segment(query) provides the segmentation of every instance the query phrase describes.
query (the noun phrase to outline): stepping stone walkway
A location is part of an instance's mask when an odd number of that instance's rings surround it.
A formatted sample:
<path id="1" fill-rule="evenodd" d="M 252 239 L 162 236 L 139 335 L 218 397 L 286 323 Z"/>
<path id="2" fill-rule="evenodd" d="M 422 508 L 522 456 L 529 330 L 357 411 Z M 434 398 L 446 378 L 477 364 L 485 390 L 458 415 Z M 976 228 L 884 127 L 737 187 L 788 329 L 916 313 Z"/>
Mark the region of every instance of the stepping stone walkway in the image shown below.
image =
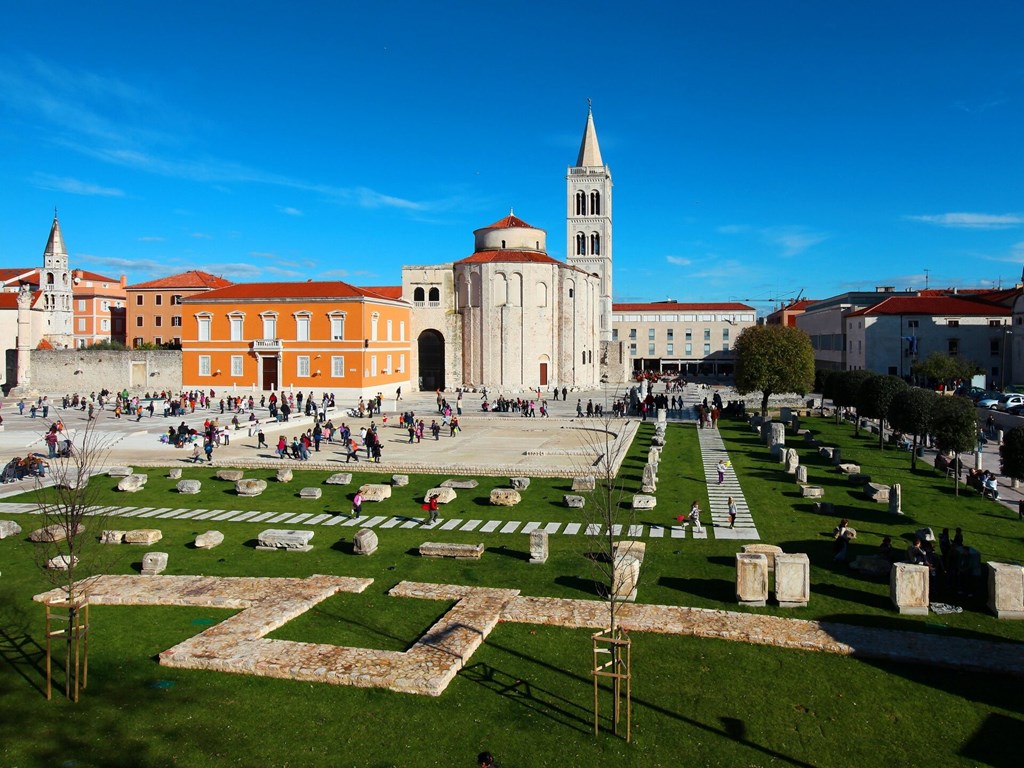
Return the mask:
<path id="1" fill-rule="evenodd" d="M 724 483 L 718 484 L 717 465 L 720 459 L 729 460 L 721 435 L 717 429 L 697 429 L 710 505 L 710 511 L 715 539 L 752 540 L 761 540 L 750 511 L 735 473 L 730 469 L 726 471 Z M 728 506 L 727 498 L 731 495 L 737 507 L 737 516 L 734 528 L 729 529 Z M 695 535 L 694 538 L 707 538 L 706 526 L 702 536 Z"/>

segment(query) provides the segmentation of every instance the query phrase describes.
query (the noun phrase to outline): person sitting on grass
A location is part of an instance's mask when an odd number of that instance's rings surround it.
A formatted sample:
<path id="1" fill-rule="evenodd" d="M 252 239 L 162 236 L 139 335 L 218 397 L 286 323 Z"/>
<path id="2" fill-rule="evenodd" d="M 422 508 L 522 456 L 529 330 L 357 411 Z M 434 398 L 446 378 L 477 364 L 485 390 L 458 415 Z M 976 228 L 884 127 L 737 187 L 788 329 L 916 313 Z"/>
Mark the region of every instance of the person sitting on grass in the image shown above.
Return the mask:
<path id="1" fill-rule="evenodd" d="M 833 552 L 835 561 L 842 562 L 846 560 L 848 556 L 849 541 L 856 537 L 856 531 L 849 526 L 849 521 L 844 518 L 839 523 L 833 531 L 834 541 Z"/>

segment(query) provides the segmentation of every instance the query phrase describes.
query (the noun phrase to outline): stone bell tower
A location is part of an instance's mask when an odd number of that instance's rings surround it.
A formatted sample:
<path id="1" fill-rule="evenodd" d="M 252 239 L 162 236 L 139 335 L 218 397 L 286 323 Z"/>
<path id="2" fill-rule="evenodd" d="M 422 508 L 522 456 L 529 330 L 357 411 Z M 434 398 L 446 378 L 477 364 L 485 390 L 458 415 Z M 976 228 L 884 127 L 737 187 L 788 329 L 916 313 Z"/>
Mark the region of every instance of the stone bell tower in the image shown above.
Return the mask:
<path id="1" fill-rule="evenodd" d="M 43 258 L 43 266 L 40 272 L 40 290 L 42 294 L 41 306 L 46 316 L 43 336 L 55 349 L 74 348 L 73 305 L 73 289 L 72 276 L 69 269 L 68 256 L 56 210 Z"/>

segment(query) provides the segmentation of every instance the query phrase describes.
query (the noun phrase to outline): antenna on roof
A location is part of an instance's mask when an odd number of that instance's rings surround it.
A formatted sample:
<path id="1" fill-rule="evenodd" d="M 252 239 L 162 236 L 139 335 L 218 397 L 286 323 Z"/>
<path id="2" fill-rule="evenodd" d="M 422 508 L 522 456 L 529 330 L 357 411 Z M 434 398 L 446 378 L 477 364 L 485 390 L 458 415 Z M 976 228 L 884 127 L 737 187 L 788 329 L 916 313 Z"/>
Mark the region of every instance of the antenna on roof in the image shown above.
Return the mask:
<path id="1" fill-rule="evenodd" d="M 514 216 L 514 208 L 510 206 L 510 216 Z"/>
<path id="2" fill-rule="evenodd" d="M 925 277 L 925 290 L 928 290 L 929 284 L 929 272 L 928 268 L 923 270 Z"/>
<path id="3" fill-rule="evenodd" d="M 588 113 L 592 113 L 592 100 L 589 96 L 587 100 L 588 102 Z"/>

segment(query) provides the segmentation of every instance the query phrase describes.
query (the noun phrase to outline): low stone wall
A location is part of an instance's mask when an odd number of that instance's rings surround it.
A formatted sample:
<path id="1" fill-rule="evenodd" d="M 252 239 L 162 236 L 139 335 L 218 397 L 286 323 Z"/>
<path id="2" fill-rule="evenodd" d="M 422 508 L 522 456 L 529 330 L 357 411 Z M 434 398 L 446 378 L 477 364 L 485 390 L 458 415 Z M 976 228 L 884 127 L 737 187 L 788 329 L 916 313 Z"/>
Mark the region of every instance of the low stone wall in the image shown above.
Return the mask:
<path id="1" fill-rule="evenodd" d="M 29 384 L 19 383 L 16 393 L 25 395 L 36 393 L 59 397 L 65 394 L 87 394 L 104 389 L 119 391 L 125 388 L 136 394 L 157 391 L 182 391 L 182 352 L 175 350 L 32 350 L 30 378 Z"/>

